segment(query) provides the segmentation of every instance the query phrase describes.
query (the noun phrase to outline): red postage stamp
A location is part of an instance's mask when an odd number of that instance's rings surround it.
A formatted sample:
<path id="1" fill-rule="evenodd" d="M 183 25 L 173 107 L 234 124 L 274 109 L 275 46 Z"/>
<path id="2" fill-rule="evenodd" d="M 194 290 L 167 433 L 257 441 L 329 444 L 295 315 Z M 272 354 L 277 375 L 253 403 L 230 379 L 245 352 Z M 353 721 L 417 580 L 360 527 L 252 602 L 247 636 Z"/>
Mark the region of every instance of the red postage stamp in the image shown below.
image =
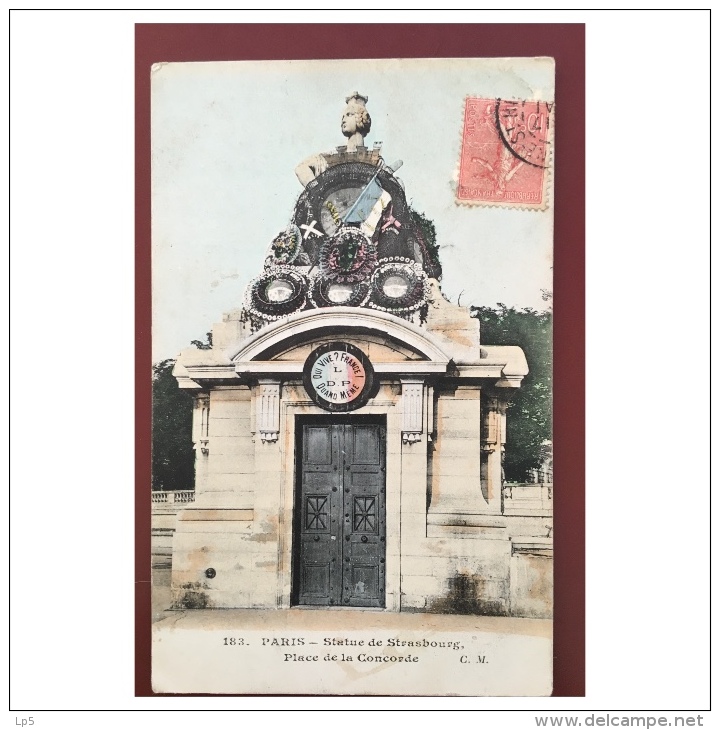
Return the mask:
<path id="1" fill-rule="evenodd" d="M 555 104 L 541 101 L 512 101 L 471 97 L 466 97 L 459 174 L 456 196 L 456 203 L 474 205 L 496 205 L 540 209 L 547 207 L 547 191 L 551 158 L 551 114 Z"/>

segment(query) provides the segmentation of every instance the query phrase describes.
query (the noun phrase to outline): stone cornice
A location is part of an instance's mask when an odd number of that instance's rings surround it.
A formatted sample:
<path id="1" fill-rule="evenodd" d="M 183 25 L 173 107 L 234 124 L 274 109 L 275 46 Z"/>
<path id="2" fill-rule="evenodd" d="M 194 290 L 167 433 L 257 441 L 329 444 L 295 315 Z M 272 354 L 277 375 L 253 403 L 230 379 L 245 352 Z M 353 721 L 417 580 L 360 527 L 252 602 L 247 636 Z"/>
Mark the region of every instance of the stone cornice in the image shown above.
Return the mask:
<path id="1" fill-rule="evenodd" d="M 239 375 L 249 375 L 260 376 L 265 374 L 270 375 L 301 376 L 303 371 L 304 361 L 272 360 L 268 361 L 248 361 L 236 363 L 235 371 Z M 421 375 L 444 374 L 447 370 L 449 364 L 442 362 L 421 360 L 421 361 L 387 362 L 373 362 L 375 372 L 384 375 L 392 374 L 401 375 Z"/>
<path id="2" fill-rule="evenodd" d="M 374 370 L 381 376 L 389 377 L 446 375 L 465 380 L 492 380 L 495 386 L 503 388 L 518 388 L 529 369 L 522 349 L 515 346 L 482 346 L 475 358 L 466 350 L 465 357 L 451 356 L 443 342 L 420 327 L 388 313 L 351 307 L 336 307 L 331 310 L 321 309 L 301 312 L 268 326 L 224 351 L 187 349 L 181 354 L 173 372 L 182 388 L 198 389 L 200 383 L 231 383 L 266 377 L 285 379 L 301 377 L 305 360 L 272 360 L 276 353 L 310 338 L 324 335 L 351 338 L 355 335 L 370 333 L 390 338 L 419 353 L 424 359 L 395 362 L 373 361 Z"/>

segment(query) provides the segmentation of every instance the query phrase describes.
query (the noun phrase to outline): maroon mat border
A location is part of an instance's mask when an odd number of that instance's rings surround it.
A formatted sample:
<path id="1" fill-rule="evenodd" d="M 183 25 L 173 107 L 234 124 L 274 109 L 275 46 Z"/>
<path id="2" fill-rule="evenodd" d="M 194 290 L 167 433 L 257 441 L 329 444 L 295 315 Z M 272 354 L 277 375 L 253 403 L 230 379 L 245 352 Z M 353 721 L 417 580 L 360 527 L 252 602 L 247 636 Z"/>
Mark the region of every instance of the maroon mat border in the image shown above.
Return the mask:
<path id="1" fill-rule="evenodd" d="M 151 529 L 150 470 L 151 351 L 150 66 L 156 62 L 289 59 L 550 56 L 556 59 L 554 339 L 554 480 L 563 487 L 554 507 L 555 534 L 554 696 L 585 696 L 585 152 L 585 25 L 579 24 L 249 24 L 140 24 L 135 26 L 136 278 L 136 401 L 135 696 L 154 696 L 151 687 L 150 533 Z"/>

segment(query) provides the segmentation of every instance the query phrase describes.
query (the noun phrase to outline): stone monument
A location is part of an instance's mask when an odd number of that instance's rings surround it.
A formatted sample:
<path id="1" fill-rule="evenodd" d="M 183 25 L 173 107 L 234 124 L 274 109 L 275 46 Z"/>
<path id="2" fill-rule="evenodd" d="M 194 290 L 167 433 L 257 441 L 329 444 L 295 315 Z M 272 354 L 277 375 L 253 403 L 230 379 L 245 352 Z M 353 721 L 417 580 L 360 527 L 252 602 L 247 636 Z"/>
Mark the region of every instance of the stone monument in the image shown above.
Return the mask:
<path id="1" fill-rule="evenodd" d="M 502 469 L 507 403 L 529 370 L 521 348 L 481 343 L 478 320 L 442 297 L 439 252 L 421 217 L 409 205 L 397 173 L 402 162 L 385 163 L 379 144 L 364 146 L 370 127 L 367 97 L 355 91 L 347 97 L 340 127 L 347 145 L 306 158 L 295 170 L 303 188 L 291 218 L 268 246 L 263 269 L 249 284 L 243 304 L 213 327 L 212 349 L 182 351 L 174 371 L 180 386 L 195 393 L 196 501 L 179 513 L 173 544 L 172 576 L 175 607 L 256 607 L 285 609 L 302 605 L 529 616 L 550 616 L 552 591 L 550 511 L 538 504 L 518 510 L 505 503 Z"/>

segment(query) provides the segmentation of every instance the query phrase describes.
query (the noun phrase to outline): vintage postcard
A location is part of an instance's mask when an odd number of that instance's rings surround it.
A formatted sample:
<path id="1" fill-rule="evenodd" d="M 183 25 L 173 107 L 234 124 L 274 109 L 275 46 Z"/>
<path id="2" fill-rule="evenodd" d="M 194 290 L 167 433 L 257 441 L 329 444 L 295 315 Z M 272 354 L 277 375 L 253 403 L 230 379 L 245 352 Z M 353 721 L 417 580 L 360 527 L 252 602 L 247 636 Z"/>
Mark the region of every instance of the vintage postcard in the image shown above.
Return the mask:
<path id="1" fill-rule="evenodd" d="M 157 693 L 510 696 L 551 694 L 553 597 L 552 342 L 554 63 L 552 58 L 497 58 L 171 63 L 152 68 L 153 475 L 152 486 L 153 633 L 152 686 Z"/>

